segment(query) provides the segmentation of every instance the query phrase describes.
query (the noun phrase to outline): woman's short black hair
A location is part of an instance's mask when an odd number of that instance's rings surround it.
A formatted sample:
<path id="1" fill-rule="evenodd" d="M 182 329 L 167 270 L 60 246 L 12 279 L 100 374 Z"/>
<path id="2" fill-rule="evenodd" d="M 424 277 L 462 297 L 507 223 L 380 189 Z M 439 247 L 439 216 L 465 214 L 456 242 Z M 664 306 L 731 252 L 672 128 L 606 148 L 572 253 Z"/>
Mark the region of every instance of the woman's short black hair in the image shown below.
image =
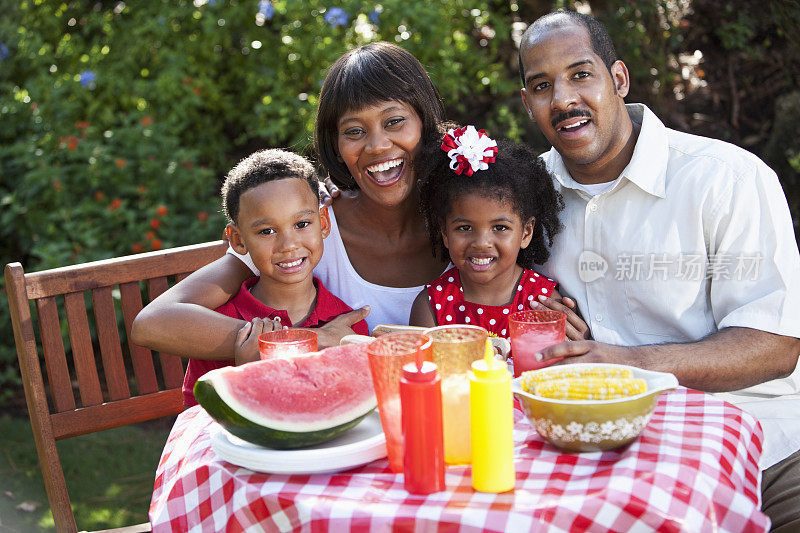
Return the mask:
<path id="1" fill-rule="evenodd" d="M 261 184 L 288 178 L 295 178 L 305 180 L 319 201 L 319 179 L 313 164 L 304 157 L 294 153 L 280 149 L 264 149 L 256 152 L 238 162 L 228 173 L 221 189 L 222 207 L 226 216 L 231 223 L 236 224 L 239 214 L 240 198 L 243 193 Z"/>
<path id="2" fill-rule="evenodd" d="M 438 131 L 437 126 L 444 118 L 444 109 L 441 97 L 421 63 L 410 53 L 399 46 L 385 42 L 374 42 L 351 50 L 343 55 L 331 66 L 321 89 L 315 124 L 315 150 L 320 161 L 336 184 L 343 188 L 355 188 L 355 183 L 346 166 L 338 157 L 338 122 L 344 113 L 391 100 L 404 102 L 413 108 L 422 122 L 421 143 L 435 142 Z"/>
<path id="3" fill-rule="evenodd" d="M 456 174 L 450 167 L 450 159 L 441 146 L 441 139 L 433 147 L 426 145 L 423 150 L 427 167 L 419 180 L 420 208 L 424 216 L 435 256 L 448 260 L 450 256 L 442 238 L 445 219 L 454 200 L 468 194 L 476 194 L 501 201 L 508 201 L 523 222 L 533 217 L 535 221 L 532 240 L 528 247 L 520 250 L 516 263 L 524 268 L 530 268 L 535 264 L 541 264 L 547 261 L 554 236 L 562 229 L 557 215 L 564 206 L 563 200 L 554 187 L 553 181 L 542 160 L 527 146 L 502 139 L 497 139 L 498 151 L 495 162 L 489 164 L 488 169 L 476 171 L 470 176 Z M 454 127 L 450 124 L 441 127 Z"/>

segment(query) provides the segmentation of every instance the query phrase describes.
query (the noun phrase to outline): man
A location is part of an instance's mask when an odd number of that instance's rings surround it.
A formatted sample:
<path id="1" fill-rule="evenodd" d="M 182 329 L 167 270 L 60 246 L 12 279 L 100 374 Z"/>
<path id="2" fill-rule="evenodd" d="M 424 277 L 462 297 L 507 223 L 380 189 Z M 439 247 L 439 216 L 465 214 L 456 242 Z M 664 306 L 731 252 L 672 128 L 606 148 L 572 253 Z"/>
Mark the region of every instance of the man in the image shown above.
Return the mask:
<path id="1" fill-rule="evenodd" d="M 543 156 L 567 205 L 560 218 L 565 229 L 557 238 L 543 272 L 557 280 L 579 307 L 595 339 L 561 344 L 542 351 L 542 360 L 568 356 L 566 361 L 622 363 L 675 374 L 682 385 L 710 392 L 737 391 L 723 396 L 758 417 L 764 430 L 762 508 L 771 518 L 776 531 L 800 531 L 800 340 L 800 261 L 788 207 L 776 174 L 754 155 L 727 143 L 668 130 L 644 104 L 625 105 L 630 79 L 604 28 L 589 16 L 560 11 L 540 18 L 523 34 L 519 54 L 523 102 L 530 116 L 554 147 Z M 554 309 L 564 304 L 546 299 L 543 304 Z"/>

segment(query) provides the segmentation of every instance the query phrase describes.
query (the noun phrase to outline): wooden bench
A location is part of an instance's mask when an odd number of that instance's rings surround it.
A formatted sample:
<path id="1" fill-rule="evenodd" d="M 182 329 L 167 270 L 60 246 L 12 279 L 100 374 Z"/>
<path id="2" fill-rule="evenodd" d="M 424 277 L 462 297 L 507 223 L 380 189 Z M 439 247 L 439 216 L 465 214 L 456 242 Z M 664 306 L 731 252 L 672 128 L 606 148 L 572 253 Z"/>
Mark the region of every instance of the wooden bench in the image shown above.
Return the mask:
<path id="1" fill-rule="evenodd" d="M 60 532 L 73 532 L 77 529 L 56 444 L 58 440 L 175 414 L 183 410 L 181 389 L 184 369 L 181 358 L 158 353 L 159 366 L 154 365 L 154 355 L 150 350 L 122 341 L 129 338 L 132 321 L 142 308 L 143 292 L 151 300 L 166 290 L 171 282 L 175 282 L 226 253 L 227 242 L 218 241 L 93 262 L 26 274 L 20 263 L 11 263 L 5 266 L 5 280 L 21 374 L 39 462 L 56 528 Z M 126 531 L 150 531 L 149 524 L 141 524 Z M 92 317 L 87 313 L 86 296 L 91 297 Z M 68 333 L 62 334 L 62 319 L 66 320 Z M 65 340 L 72 349 L 65 351 Z M 30 302 L 35 303 L 35 317 Z"/>

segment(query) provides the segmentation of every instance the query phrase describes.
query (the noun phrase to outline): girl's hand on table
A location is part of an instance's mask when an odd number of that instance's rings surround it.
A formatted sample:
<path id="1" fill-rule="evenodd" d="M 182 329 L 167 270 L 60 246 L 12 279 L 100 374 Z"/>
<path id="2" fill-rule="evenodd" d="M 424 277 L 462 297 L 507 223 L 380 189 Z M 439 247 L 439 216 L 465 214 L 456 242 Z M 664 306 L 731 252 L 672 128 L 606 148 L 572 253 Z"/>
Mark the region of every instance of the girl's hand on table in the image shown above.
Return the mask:
<path id="1" fill-rule="evenodd" d="M 331 205 L 334 198 L 338 197 L 340 194 L 340 190 L 332 181 L 328 176 L 324 181 L 319 183 L 320 204 L 327 207 Z"/>
<path id="2" fill-rule="evenodd" d="M 333 346 L 338 346 L 341 339 L 347 335 L 351 335 L 355 333 L 351 326 L 364 319 L 368 316 L 370 309 L 369 305 L 340 315 L 321 327 L 313 329 L 317 333 L 318 349 L 321 349 Z"/>
<path id="3" fill-rule="evenodd" d="M 257 317 L 245 324 L 239 331 L 237 335 L 234 356 L 236 366 L 249 362 L 260 360 L 258 338 L 262 333 L 281 329 L 286 329 L 286 326 L 282 326 L 280 318 L 272 319 L 266 318 L 262 319 Z"/>
<path id="4" fill-rule="evenodd" d="M 558 298 L 550 298 L 540 294 L 537 301 L 531 302 L 532 309 L 546 309 L 564 312 L 567 316 L 566 329 L 566 337 L 569 341 L 586 340 L 592 339 L 591 332 L 589 327 L 577 312 L 576 304 L 574 300 L 568 297 Z"/>

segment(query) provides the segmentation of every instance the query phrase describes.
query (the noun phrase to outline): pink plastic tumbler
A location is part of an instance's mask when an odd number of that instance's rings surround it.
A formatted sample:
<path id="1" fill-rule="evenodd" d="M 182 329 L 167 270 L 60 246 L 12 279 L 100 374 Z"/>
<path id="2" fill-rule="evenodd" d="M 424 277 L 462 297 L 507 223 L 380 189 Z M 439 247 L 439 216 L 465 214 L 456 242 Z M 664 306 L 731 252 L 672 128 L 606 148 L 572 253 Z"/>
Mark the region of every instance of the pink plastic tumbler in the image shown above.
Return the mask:
<path id="1" fill-rule="evenodd" d="M 509 326 L 513 361 L 514 377 L 518 377 L 524 371 L 538 369 L 552 364 L 555 360 L 544 362 L 536 361 L 534 355 L 549 346 L 565 342 L 566 316 L 563 312 L 551 310 L 526 310 L 512 313 L 509 318 Z"/>
<path id="2" fill-rule="evenodd" d="M 423 360 L 432 361 L 431 347 L 432 343 L 429 337 L 420 333 L 402 333 L 384 334 L 368 345 L 367 352 L 382 426 L 386 439 L 387 454 L 391 469 L 396 473 L 403 473 L 403 450 L 400 395 L 400 383 L 403 365 L 416 361 L 418 353 Z"/>
<path id="3" fill-rule="evenodd" d="M 317 334 L 313 331 L 301 329 L 285 329 L 262 333 L 258 338 L 260 359 L 281 358 L 304 353 L 317 351 Z"/>

